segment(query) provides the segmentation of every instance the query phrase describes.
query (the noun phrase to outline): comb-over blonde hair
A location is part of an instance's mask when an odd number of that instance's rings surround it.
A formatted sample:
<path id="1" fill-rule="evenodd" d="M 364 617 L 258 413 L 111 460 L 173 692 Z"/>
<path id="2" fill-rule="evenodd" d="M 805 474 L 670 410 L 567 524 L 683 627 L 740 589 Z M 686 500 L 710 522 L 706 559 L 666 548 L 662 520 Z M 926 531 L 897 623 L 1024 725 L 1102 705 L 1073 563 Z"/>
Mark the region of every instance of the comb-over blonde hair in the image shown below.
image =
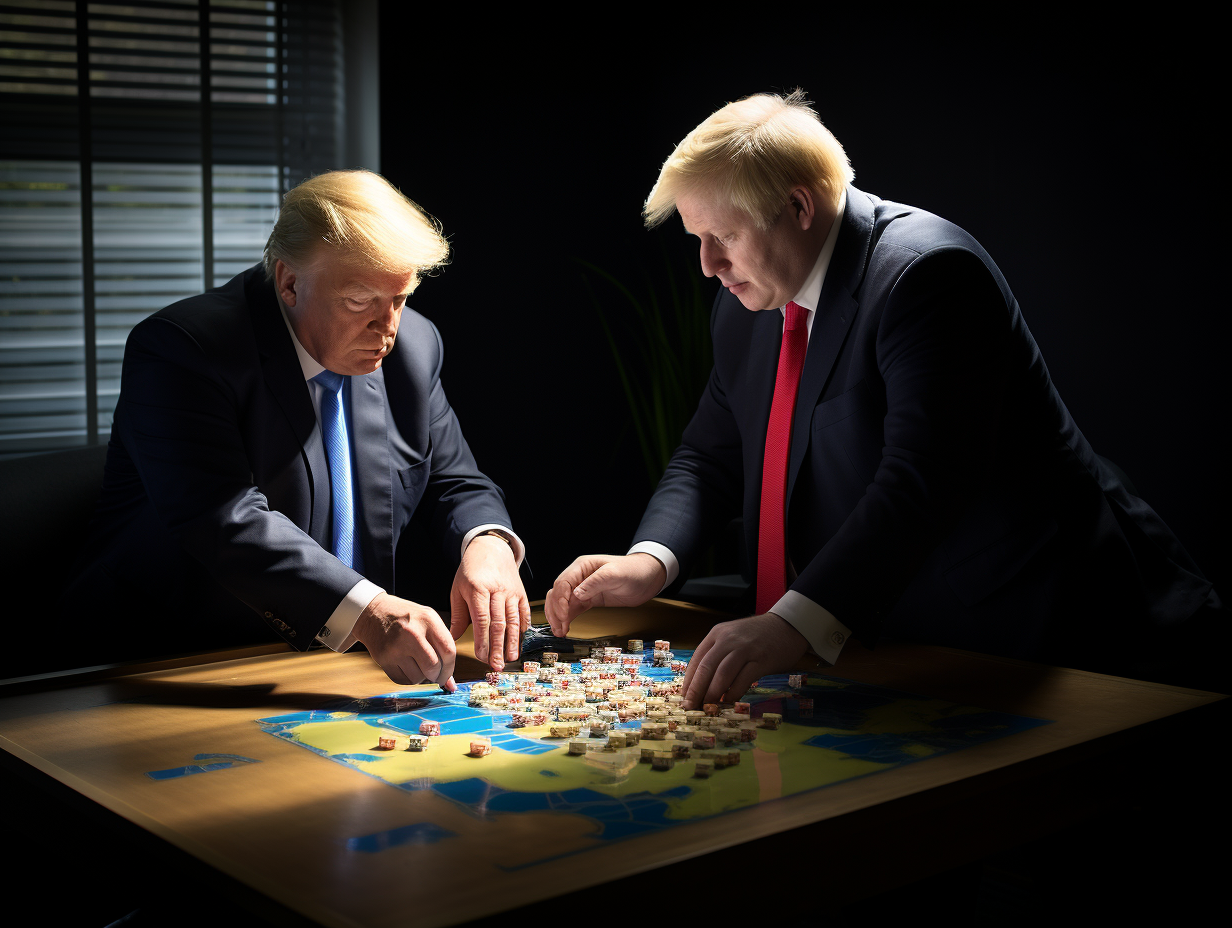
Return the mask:
<path id="1" fill-rule="evenodd" d="M 378 270 L 415 275 L 416 280 L 447 262 L 449 249 L 438 222 L 378 174 L 362 170 L 325 172 L 301 183 L 284 195 L 278 218 L 264 249 L 263 264 L 272 281 L 277 260 L 299 269 L 314 258 L 320 245 L 331 246 L 340 258 Z"/>
<path id="2" fill-rule="evenodd" d="M 786 204 L 789 191 L 802 184 L 833 208 L 837 208 L 843 189 L 855 176 L 841 144 L 823 124 L 800 88 L 785 97 L 774 94 L 756 94 L 723 106 L 690 132 L 676 147 L 661 168 L 660 175 L 645 204 L 643 214 L 647 227 L 655 227 L 675 212 L 677 197 L 687 192 L 701 191 L 723 197 L 733 206 L 748 214 L 759 228 L 767 230 Z"/>

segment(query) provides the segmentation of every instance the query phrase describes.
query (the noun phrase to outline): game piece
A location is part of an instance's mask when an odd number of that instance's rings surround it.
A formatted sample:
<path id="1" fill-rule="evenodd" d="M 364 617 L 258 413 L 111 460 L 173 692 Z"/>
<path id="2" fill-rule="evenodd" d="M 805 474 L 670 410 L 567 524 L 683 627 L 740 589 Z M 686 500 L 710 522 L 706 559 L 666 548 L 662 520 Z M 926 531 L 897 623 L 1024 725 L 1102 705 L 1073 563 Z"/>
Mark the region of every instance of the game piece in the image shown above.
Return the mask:
<path id="1" fill-rule="evenodd" d="M 733 748 L 728 750 L 727 755 L 727 766 L 735 766 L 740 764 L 740 756 L 742 752 L 738 749 Z"/>
<path id="2" fill-rule="evenodd" d="M 669 753 L 660 751 L 655 753 L 651 761 L 653 770 L 669 770 L 673 768 L 675 761 L 673 755 Z"/>
<path id="3" fill-rule="evenodd" d="M 702 778 L 706 778 L 710 777 L 715 767 L 714 760 L 703 757 L 696 760 L 694 768 L 694 776 Z"/>
<path id="4" fill-rule="evenodd" d="M 429 720 L 421 721 L 419 728 L 419 734 L 426 736 L 436 736 L 440 734 L 440 722 Z"/>
<path id="5" fill-rule="evenodd" d="M 749 721 L 741 724 L 739 728 L 740 738 L 740 742 L 751 742 L 755 740 L 757 736 L 757 730 L 758 726 L 756 722 Z"/>
<path id="6" fill-rule="evenodd" d="M 761 718 L 761 723 L 762 727 L 772 730 L 776 730 L 780 728 L 782 721 L 782 715 L 778 713 L 772 713 L 766 712 Z"/>
<path id="7" fill-rule="evenodd" d="M 391 736 L 385 736 L 383 735 L 378 737 L 378 748 L 381 750 L 394 750 L 396 746 L 396 739 Z"/>
<path id="8" fill-rule="evenodd" d="M 672 743 L 672 757 L 676 760 L 683 760 L 689 758 L 692 746 L 690 742 L 682 740 L 678 740 Z"/>
<path id="9" fill-rule="evenodd" d="M 408 740 L 408 744 L 407 751 L 418 752 L 424 751 L 428 748 L 430 741 L 429 736 L 412 734 L 407 736 Z"/>
<path id="10" fill-rule="evenodd" d="M 737 715 L 741 715 L 747 717 L 751 714 L 751 705 L 746 702 L 737 702 L 732 706 L 733 710 Z"/>
<path id="11" fill-rule="evenodd" d="M 712 703 L 703 704 L 703 711 L 705 715 L 713 717 L 718 716 L 720 709 L 720 705 Z"/>
<path id="12" fill-rule="evenodd" d="M 669 665 L 674 673 L 683 673 L 687 670 L 688 662 L 681 659 L 674 659 L 674 658 L 669 661 Z"/>
<path id="13" fill-rule="evenodd" d="M 487 756 L 492 752 L 492 747 L 490 738 L 473 735 L 470 740 L 470 752 L 472 756 L 479 757 Z"/>
<path id="14" fill-rule="evenodd" d="M 541 662 L 543 667 L 555 667 L 559 659 L 559 653 L 557 652 L 546 651 L 541 653 Z"/>
<path id="15" fill-rule="evenodd" d="M 644 649 L 642 639 L 629 639 L 627 647 L 628 652 L 636 654 L 640 657 L 640 656 Z"/>
<path id="16" fill-rule="evenodd" d="M 715 747 L 716 739 L 715 735 L 713 731 L 697 731 L 693 737 L 693 744 L 700 749 L 710 749 Z"/>
<path id="17" fill-rule="evenodd" d="M 588 738 L 577 737 L 569 739 L 568 748 L 568 753 L 572 755 L 580 755 L 585 754 L 590 743 Z"/>
<path id="18" fill-rule="evenodd" d="M 654 650 L 670 650 L 670 642 L 666 640 L 659 639 L 654 642 Z"/>
<path id="19" fill-rule="evenodd" d="M 642 745 L 640 748 L 640 761 L 650 763 L 659 749 L 652 746 Z"/>
<path id="20" fill-rule="evenodd" d="M 788 674 L 788 686 L 793 689 L 797 689 L 802 688 L 805 684 L 805 675 L 801 674 Z"/>
<path id="21" fill-rule="evenodd" d="M 648 721 L 643 723 L 641 730 L 643 740 L 665 740 L 667 733 L 667 723 L 659 721 Z"/>

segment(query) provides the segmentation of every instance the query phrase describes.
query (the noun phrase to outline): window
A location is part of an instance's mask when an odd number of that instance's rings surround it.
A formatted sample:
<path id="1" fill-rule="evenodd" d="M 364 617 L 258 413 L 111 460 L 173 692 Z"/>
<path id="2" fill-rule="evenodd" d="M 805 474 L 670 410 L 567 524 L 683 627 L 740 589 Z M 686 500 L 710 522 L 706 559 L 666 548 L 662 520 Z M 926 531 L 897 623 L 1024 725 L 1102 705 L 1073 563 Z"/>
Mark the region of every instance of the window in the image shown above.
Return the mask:
<path id="1" fill-rule="evenodd" d="M 261 0 L 166 0 L 120 4 L 31 0 L 0 4 L 0 351 L 0 457 L 106 442 L 118 391 L 124 342 L 135 323 L 170 303 L 221 283 L 258 261 L 283 191 L 315 173 L 338 166 L 343 91 L 342 12 L 340 1 L 272 2 Z"/>

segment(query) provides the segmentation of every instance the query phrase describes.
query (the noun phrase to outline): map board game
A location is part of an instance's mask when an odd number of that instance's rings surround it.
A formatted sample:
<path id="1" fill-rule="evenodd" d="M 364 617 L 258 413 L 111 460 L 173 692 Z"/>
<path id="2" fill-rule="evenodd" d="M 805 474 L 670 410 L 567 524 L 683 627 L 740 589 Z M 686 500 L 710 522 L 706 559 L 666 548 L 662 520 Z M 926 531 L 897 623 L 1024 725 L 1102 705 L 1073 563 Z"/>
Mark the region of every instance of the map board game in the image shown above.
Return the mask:
<path id="1" fill-rule="evenodd" d="M 553 737 L 551 724 L 505 709 L 475 705 L 479 684 L 462 684 L 453 695 L 427 685 L 256 721 L 264 731 L 410 794 L 430 791 L 481 821 L 535 813 L 577 817 L 585 821 L 587 840 L 571 847 L 570 853 L 900 767 L 1049 724 L 1047 720 L 985 710 L 816 673 L 771 676 L 761 679 L 742 701 L 754 738 L 726 743 L 712 772 L 699 746 L 644 740 L 632 746 L 605 750 L 597 743 L 576 754 L 578 738 Z M 375 852 L 403 844 L 432 844 L 454 834 L 433 822 L 416 822 L 348 840 L 352 850 Z M 647 647 L 634 678 L 668 687 L 681 676 L 672 667 L 654 667 Z M 504 868 L 514 870 L 544 862 L 532 853 L 512 857 Z M 612 731 L 650 729 L 645 718 L 615 722 Z M 652 763 L 645 755 L 671 753 L 675 747 L 676 762 Z M 500 675 L 499 689 L 512 690 L 513 674 Z M 490 753 L 478 756 L 472 748 L 486 739 Z M 676 650 L 672 656 L 687 661 L 692 652 Z M 416 737 L 421 731 L 433 731 L 431 738 Z M 407 748 L 416 741 L 427 749 Z"/>

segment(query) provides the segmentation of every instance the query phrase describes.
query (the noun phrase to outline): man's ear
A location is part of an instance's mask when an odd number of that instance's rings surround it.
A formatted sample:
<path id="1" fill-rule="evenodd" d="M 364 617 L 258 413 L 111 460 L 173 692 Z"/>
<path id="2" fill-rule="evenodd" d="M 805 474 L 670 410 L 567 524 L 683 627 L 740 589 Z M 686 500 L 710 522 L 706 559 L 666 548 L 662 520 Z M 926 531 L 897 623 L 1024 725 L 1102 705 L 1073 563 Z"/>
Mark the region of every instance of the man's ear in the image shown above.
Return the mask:
<path id="1" fill-rule="evenodd" d="M 816 220 L 816 201 L 812 193 L 807 187 L 799 186 L 789 192 L 789 204 L 793 209 L 793 214 L 799 227 L 803 231 L 810 229 Z"/>
<path id="2" fill-rule="evenodd" d="M 280 259 L 276 261 L 274 273 L 276 292 L 287 307 L 294 307 L 296 303 L 296 272 Z"/>

